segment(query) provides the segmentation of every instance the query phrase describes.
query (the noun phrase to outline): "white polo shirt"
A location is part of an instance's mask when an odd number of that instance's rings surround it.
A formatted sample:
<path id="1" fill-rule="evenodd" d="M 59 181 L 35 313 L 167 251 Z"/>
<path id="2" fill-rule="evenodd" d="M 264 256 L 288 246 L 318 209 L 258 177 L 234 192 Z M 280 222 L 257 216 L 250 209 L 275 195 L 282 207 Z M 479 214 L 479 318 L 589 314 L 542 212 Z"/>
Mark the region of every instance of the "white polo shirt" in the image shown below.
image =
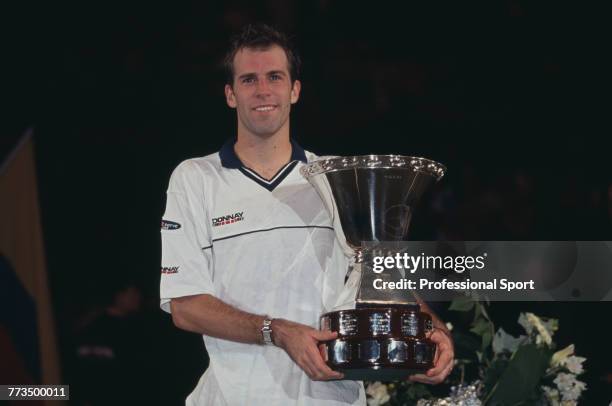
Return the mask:
<path id="1" fill-rule="evenodd" d="M 162 222 L 161 308 L 170 313 L 169 299 L 190 295 L 210 294 L 241 310 L 291 320 L 317 328 L 320 314 L 332 309 L 343 285 L 347 267 L 346 259 L 336 241 L 330 219 L 319 196 L 299 172 L 299 167 L 317 156 L 306 152 L 292 140 L 292 159 L 269 182 L 242 165 L 233 148 L 235 140 L 230 140 L 218 153 L 182 162 L 172 174 L 167 192 L 166 210 Z M 279 347 L 239 343 L 203 336 L 211 364 L 187 400 L 187 405 L 342 405 L 365 404 L 365 396 L 362 383 L 353 381 L 320 382 L 311 380 Z"/>

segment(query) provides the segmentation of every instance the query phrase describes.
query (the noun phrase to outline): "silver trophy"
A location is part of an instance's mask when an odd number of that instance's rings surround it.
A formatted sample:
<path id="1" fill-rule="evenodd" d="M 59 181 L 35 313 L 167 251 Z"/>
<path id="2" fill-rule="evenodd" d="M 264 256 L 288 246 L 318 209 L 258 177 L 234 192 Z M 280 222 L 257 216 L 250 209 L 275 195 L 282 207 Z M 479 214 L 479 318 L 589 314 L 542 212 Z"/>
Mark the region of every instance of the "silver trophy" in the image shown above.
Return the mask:
<path id="1" fill-rule="evenodd" d="M 320 316 L 320 328 L 339 332 L 337 339 L 321 343 L 321 351 L 327 363 L 332 369 L 344 373 L 345 379 L 360 380 L 397 380 L 432 367 L 436 345 L 427 338 L 432 328 L 432 318 L 427 314 L 420 312 L 418 304 L 409 292 L 398 290 L 386 291 L 373 288 L 373 278 L 399 279 L 398 270 L 374 274 L 369 267 L 374 256 L 392 255 L 376 243 L 405 241 L 415 207 L 425 192 L 444 175 L 446 168 L 439 163 L 423 158 L 393 155 L 369 155 L 363 156 L 322 158 L 304 166 L 300 171 L 318 192 L 331 216 L 336 235 L 345 252 L 350 258 L 351 265 L 347 271 L 347 280 L 334 310 Z"/>

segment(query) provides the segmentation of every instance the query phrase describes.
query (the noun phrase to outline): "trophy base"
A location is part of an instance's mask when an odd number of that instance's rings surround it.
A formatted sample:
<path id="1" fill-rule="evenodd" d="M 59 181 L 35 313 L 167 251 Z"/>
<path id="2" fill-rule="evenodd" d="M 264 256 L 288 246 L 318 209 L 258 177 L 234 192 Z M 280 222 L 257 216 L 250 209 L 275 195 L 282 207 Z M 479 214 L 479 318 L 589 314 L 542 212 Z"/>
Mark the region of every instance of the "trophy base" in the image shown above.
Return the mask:
<path id="1" fill-rule="evenodd" d="M 414 370 L 395 368 L 372 367 L 370 368 L 361 368 L 349 369 L 337 368 L 335 370 L 344 374 L 343 380 L 370 381 L 376 381 L 389 382 L 406 380 L 411 375 L 422 373 L 424 372 L 420 370 Z"/>
<path id="2" fill-rule="evenodd" d="M 321 344 L 321 351 L 326 363 L 331 369 L 343 373 L 346 380 L 366 380 L 387 381 L 402 380 L 413 374 L 422 373 L 433 367 L 433 361 L 436 347 L 434 343 L 426 339 L 421 340 L 408 338 L 401 339 L 393 338 L 382 338 L 380 339 L 338 339 L 325 342 Z"/>
<path id="3" fill-rule="evenodd" d="M 427 314 L 420 312 L 418 305 L 407 306 L 370 307 L 348 310 L 335 311 L 324 314 L 321 318 L 321 329 L 338 332 L 338 338 L 320 344 L 320 351 L 325 361 L 330 368 L 345 375 L 344 379 L 385 381 L 402 380 L 416 373 L 422 373 L 433 367 L 436 345 L 428 337 L 428 332 L 432 331 L 431 317 Z"/>

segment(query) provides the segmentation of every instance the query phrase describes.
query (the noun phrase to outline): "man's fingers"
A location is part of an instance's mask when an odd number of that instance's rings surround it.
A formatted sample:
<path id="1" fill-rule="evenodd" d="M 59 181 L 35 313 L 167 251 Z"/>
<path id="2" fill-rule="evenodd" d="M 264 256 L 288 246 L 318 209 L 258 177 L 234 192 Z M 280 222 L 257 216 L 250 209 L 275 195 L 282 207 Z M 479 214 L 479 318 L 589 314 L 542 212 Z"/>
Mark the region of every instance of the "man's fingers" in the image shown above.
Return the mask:
<path id="1" fill-rule="evenodd" d="M 319 380 L 323 379 L 324 374 L 321 372 L 321 368 L 317 362 L 320 358 L 318 351 L 315 357 L 309 350 L 304 355 L 302 363 L 303 368 L 309 377 L 314 380 Z"/>
<path id="2" fill-rule="evenodd" d="M 320 363 L 317 363 L 318 372 L 320 373 L 320 379 L 328 380 L 331 379 L 342 379 L 344 375 L 341 373 L 333 370 L 323 362 L 321 360 Z"/>
<path id="3" fill-rule="evenodd" d="M 321 380 L 334 379 L 341 379 L 343 376 L 343 374 L 332 370 L 324 361 L 317 347 L 315 351 L 309 352 L 311 359 L 312 363 L 311 364 L 318 373 L 317 378 Z"/>
<path id="4" fill-rule="evenodd" d="M 436 328 L 430 336 L 429 338 L 434 342 L 437 344 L 448 343 L 450 340 L 449 336 L 444 332 L 440 329 Z"/>
<path id="5" fill-rule="evenodd" d="M 437 361 L 435 362 L 434 367 L 427 371 L 427 376 L 432 376 L 440 374 L 440 373 L 450 366 L 451 368 L 454 357 L 454 353 L 450 347 L 445 348 L 440 348 L 440 354 Z"/>
<path id="6" fill-rule="evenodd" d="M 411 381 L 415 382 L 424 383 L 431 383 L 430 381 L 431 379 L 425 375 L 421 374 L 413 374 L 415 375 L 410 375 L 408 379 Z"/>
<path id="7" fill-rule="evenodd" d="M 313 330 L 313 337 L 318 341 L 325 341 L 332 340 L 336 338 L 337 338 L 337 332 L 328 331 L 326 330 Z"/>
<path id="8" fill-rule="evenodd" d="M 425 375 L 421 374 L 414 374 L 416 375 L 411 375 L 409 378 L 410 381 L 427 384 L 437 384 L 442 382 L 443 380 L 436 377 L 429 377 Z"/>
<path id="9" fill-rule="evenodd" d="M 427 383 L 434 383 L 432 384 L 442 383 L 450 373 L 452 369 L 452 363 L 451 363 L 445 367 L 440 373 L 433 375 L 429 375 L 429 372 L 426 376 L 426 377 L 428 381 Z"/>
<path id="10" fill-rule="evenodd" d="M 343 374 L 332 370 L 324 361 L 324 351 L 319 345 L 320 342 L 336 339 L 338 335 L 337 332 L 307 328 L 304 325 L 300 333 L 302 339 L 299 344 L 294 342 L 295 345 L 290 346 L 285 349 L 305 373 L 313 380 L 343 379 Z"/>
<path id="11" fill-rule="evenodd" d="M 450 373 L 452 369 L 452 363 L 443 369 L 440 373 L 430 375 L 431 370 L 427 371 L 427 374 L 417 374 L 409 376 L 410 381 L 418 382 L 428 384 L 438 384 L 443 382 Z"/>
<path id="12" fill-rule="evenodd" d="M 313 369 L 307 359 L 305 359 L 298 363 L 298 365 L 312 380 L 315 375 L 315 373 Z"/>
<path id="13" fill-rule="evenodd" d="M 454 358 L 454 352 L 450 343 L 450 338 L 443 332 L 439 330 L 435 330 L 430 339 L 437 344 L 436 352 L 434 358 L 434 367 L 426 372 L 426 376 L 432 377 L 442 373 L 450 364 L 450 368 L 452 368 L 452 362 Z"/>
<path id="14" fill-rule="evenodd" d="M 441 355 L 438 363 L 432 368 L 427 371 L 426 374 L 427 376 L 432 377 L 441 374 L 446 370 L 451 370 L 452 366 L 453 357 L 448 354 L 449 353 L 445 353 Z"/>
<path id="15" fill-rule="evenodd" d="M 442 351 L 441 345 L 437 344 L 435 350 L 433 363 L 435 364 L 433 365 L 438 365 L 438 361 L 440 357 L 440 354 Z"/>

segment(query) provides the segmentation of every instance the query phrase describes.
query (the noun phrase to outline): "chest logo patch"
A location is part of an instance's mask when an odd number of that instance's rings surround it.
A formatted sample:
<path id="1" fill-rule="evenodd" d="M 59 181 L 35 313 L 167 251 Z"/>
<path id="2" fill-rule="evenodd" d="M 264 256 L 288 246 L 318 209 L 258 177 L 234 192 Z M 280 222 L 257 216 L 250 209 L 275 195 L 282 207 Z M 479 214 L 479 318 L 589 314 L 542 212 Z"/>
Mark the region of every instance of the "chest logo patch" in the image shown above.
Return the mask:
<path id="1" fill-rule="evenodd" d="M 244 212 L 237 212 L 235 213 L 226 215 L 218 217 L 212 219 L 212 223 L 213 227 L 216 227 L 236 223 L 234 222 L 243 221 L 244 219 Z"/>

